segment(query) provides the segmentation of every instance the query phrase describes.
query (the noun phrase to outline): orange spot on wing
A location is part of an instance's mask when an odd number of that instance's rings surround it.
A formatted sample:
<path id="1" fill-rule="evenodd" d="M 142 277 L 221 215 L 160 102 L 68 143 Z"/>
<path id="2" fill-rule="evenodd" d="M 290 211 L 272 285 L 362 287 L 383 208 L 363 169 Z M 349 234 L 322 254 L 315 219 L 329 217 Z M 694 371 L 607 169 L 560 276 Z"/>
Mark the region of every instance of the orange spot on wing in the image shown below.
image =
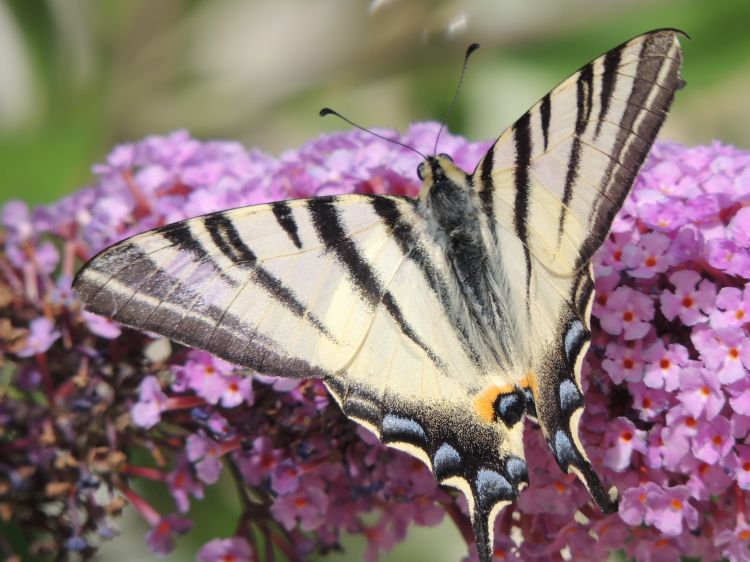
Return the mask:
<path id="1" fill-rule="evenodd" d="M 483 420 L 488 423 L 492 423 L 495 419 L 494 405 L 497 398 L 500 394 L 505 394 L 513 391 L 512 385 L 506 385 L 502 387 L 495 385 L 490 385 L 481 391 L 475 396 L 473 404 L 477 415 Z"/>
<path id="2" fill-rule="evenodd" d="M 519 384 L 523 388 L 530 388 L 533 396 L 535 400 L 537 399 L 538 389 L 536 377 L 534 373 L 530 371 L 526 376 L 522 378 Z"/>

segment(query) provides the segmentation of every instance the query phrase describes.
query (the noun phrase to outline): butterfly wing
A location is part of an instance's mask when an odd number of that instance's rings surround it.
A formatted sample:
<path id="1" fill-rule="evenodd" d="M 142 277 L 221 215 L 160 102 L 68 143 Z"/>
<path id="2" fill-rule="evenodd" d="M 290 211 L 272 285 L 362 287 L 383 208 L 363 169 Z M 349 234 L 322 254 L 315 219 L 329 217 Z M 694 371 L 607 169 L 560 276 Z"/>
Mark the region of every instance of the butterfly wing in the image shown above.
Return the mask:
<path id="1" fill-rule="evenodd" d="M 414 199 L 382 196 L 346 195 L 247 207 L 187 220 L 137 235 L 102 252 L 83 268 L 73 286 L 87 309 L 139 329 L 157 333 L 264 373 L 293 377 L 321 377 L 347 415 L 376 433 L 384 442 L 424 460 L 441 482 L 458 488 L 467 495 L 480 542 L 491 545 L 491 529 L 495 514 L 528 482 L 522 444 L 523 406 L 516 390 L 496 388 L 484 401 L 474 398 L 487 384 L 466 326 L 456 319 L 453 299 L 459 292 L 444 251 L 433 240 Z M 515 406 L 496 414 L 496 404 L 504 391 Z"/>
<path id="2" fill-rule="evenodd" d="M 603 242 L 666 115 L 676 90 L 683 85 L 679 75 L 682 55 L 676 30 L 659 30 L 636 37 L 587 64 L 545 96 L 500 137 L 475 170 L 473 178 L 478 200 L 499 245 L 504 271 L 515 295 L 517 318 L 527 318 L 524 349 L 528 350 L 526 365 L 530 372 L 538 421 L 562 469 L 578 473 L 602 509 L 609 512 L 617 507 L 610 495 L 604 491 L 578 439 L 578 426 L 583 406 L 580 379 L 581 366 L 589 341 L 593 278 L 589 260 Z"/>

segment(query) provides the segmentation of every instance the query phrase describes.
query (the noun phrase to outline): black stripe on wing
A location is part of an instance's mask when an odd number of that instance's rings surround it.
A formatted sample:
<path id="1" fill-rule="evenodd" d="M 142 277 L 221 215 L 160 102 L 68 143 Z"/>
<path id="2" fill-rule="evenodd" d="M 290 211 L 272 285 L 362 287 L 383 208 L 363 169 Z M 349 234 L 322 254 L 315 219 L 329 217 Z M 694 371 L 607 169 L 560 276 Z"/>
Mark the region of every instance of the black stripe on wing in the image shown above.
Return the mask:
<path id="1" fill-rule="evenodd" d="M 422 340 L 405 319 L 394 297 L 383 285 L 377 273 L 359 252 L 354 242 L 347 234 L 341 222 L 334 197 L 320 197 L 307 200 L 307 206 L 314 227 L 320 239 L 326 245 L 326 251 L 334 254 L 339 262 L 344 266 L 354 286 L 365 302 L 373 309 L 382 304 L 399 327 L 404 335 L 421 348 L 439 369 L 444 369 L 444 363 L 430 347 Z"/>
<path id="2" fill-rule="evenodd" d="M 221 270 L 199 240 L 193 234 L 187 221 L 162 226 L 153 231 L 167 240 L 176 248 L 179 250 L 188 252 L 194 256 L 197 261 L 211 265 L 226 284 L 232 287 L 237 287 L 237 282 Z"/>
<path id="3" fill-rule="evenodd" d="M 607 234 L 614 217 L 627 195 L 638 171 L 646 156 L 673 100 L 675 91 L 684 85 L 679 76 L 681 57 L 680 48 L 675 48 L 674 31 L 654 32 L 644 39 L 639 55 L 639 59 L 631 91 L 628 97 L 625 112 L 619 124 L 620 130 L 611 153 L 611 161 L 601 181 L 599 192 L 594 202 L 590 219 L 590 233 L 581 246 L 577 262 L 578 268 L 588 262 Z M 669 56 L 672 50 L 676 58 Z M 665 76 L 659 77 L 666 68 Z"/>
<path id="4" fill-rule="evenodd" d="M 290 207 L 286 201 L 280 201 L 272 204 L 272 211 L 278 223 L 287 234 L 292 242 L 298 249 L 302 249 L 302 243 L 299 236 L 297 224 Z"/>
<path id="5" fill-rule="evenodd" d="M 305 304 L 300 301 L 293 291 L 280 280 L 259 264 L 255 254 L 242 239 L 231 220 L 224 213 L 216 213 L 203 218 L 204 227 L 209 233 L 214 244 L 228 259 L 241 268 L 252 271 L 252 281 L 258 286 L 262 288 L 279 303 L 296 316 L 309 322 L 321 333 L 332 341 L 336 341 L 334 337 L 321 321 L 310 312 Z"/>
<path id="6" fill-rule="evenodd" d="M 515 193 L 514 210 L 514 225 L 517 235 L 523 244 L 527 275 L 526 282 L 526 306 L 528 312 L 530 304 L 531 259 L 528 236 L 528 226 L 530 179 L 530 174 L 532 151 L 532 144 L 530 124 L 531 113 L 527 112 L 515 123 L 513 130 L 516 154 L 514 180 Z"/>
<path id="7" fill-rule="evenodd" d="M 551 114 L 551 93 L 547 93 L 542 99 L 540 103 L 540 114 L 543 137 L 544 150 L 546 151 L 548 147 L 549 137 L 549 130 Z"/>
<path id="8" fill-rule="evenodd" d="M 598 120 L 594 138 L 597 138 L 600 132 L 603 121 L 606 119 L 612 96 L 615 90 L 617 79 L 617 70 L 619 66 L 624 45 L 622 45 L 607 52 L 604 58 L 603 67 L 603 72 L 601 76 L 600 106 Z"/>
<path id="9" fill-rule="evenodd" d="M 479 355 L 476 349 L 471 345 L 466 327 L 456 318 L 452 310 L 451 298 L 447 283 L 443 275 L 436 269 L 429 256 L 420 244 L 417 234 L 399 209 L 395 199 L 374 195 L 370 198 L 375 212 L 380 216 L 399 245 L 404 256 L 414 262 L 442 306 L 445 316 L 452 320 L 451 325 L 466 351 L 475 362 L 479 361 Z M 404 198 L 410 205 L 416 205 L 415 200 Z"/>
<path id="10" fill-rule="evenodd" d="M 156 260 L 155 255 L 147 254 L 134 243 L 125 243 L 99 255 L 75 277 L 74 288 L 81 298 L 85 308 L 92 312 L 106 315 L 124 324 L 141 330 L 157 332 L 179 343 L 205 350 L 231 362 L 266 372 L 292 377 L 328 377 L 330 373 L 301 359 L 283 355 L 275 350 L 276 343 L 234 314 L 207 302 L 201 288 L 179 281 L 164 270 Z M 241 348 L 249 340 L 254 346 L 250 354 Z M 205 346 L 208 334 L 215 334 L 210 347 Z M 127 264 L 114 272 L 110 269 L 113 264 Z M 108 277 L 104 284 L 98 280 L 98 276 Z M 262 353 L 263 361 L 258 360 Z"/>
<path id="11" fill-rule="evenodd" d="M 496 230 L 494 214 L 494 184 L 492 175 L 494 164 L 494 145 L 486 154 L 481 162 L 480 175 L 481 187 L 479 191 L 479 197 L 482 205 L 482 209 L 488 219 L 488 224 L 494 239 L 496 239 Z M 472 183 L 476 180 L 472 175 Z"/>

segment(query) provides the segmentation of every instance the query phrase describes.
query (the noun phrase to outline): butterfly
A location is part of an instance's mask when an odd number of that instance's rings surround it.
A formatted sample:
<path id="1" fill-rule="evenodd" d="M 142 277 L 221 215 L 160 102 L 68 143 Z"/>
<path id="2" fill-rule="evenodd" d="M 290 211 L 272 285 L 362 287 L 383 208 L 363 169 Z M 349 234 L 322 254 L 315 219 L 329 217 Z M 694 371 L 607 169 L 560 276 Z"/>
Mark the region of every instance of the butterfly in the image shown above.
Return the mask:
<path id="1" fill-rule="evenodd" d="M 284 201 L 229 210 L 166 225 L 122 241 L 98 254 L 78 274 L 73 285 L 85 308 L 132 327 L 159 334 L 260 372 L 289 377 L 322 379 L 345 415 L 374 432 L 385 443 L 423 460 L 440 483 L 462 491 L 468 502 L 481 561 L 491 560 L 494 520 L 502 508 L 514 500 L 529 481 L 522 440 L 525 417 L 537 422 L 562 471 L 576 473 L 604 513 L 617 510 L 617 489 L 605 490 L 579 439 L 578 430 L 584 406 L 580 373 L 591 335 L 590 317 L 594 291 L 592 256 L 604 240 L 665 118 L 676 90 L 684 84 L 680 77 L 682 55 L 677 30 L 661 29 L 636 37 L 588 63 L 546 95 L 498 138 L 471 174 L 459 169 L 445 153 L 426 157 L 416 169 L 422 184 L 418 197 L 353 194 Z"/>

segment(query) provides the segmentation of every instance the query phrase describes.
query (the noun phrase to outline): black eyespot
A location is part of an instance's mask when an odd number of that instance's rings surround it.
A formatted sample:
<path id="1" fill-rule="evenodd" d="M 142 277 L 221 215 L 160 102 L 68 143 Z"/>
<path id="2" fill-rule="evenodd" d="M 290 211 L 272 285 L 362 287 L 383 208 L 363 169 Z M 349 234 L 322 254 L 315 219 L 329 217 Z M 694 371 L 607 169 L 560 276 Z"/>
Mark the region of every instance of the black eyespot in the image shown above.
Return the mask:
<path id="1" fill-rule="evenodd" d="M 445 153 L 441 153 L 437 156 L 450 162 L 453 162 L 453 160 L 451 156 L 449 154 Z"/>
<path id="2" fill-rule="evenodd" d="M 425 172 L 425 162 L 422 162 L 418 165 L 417 170 L 417 174 L 420 180 L 424 180 Z"/>

